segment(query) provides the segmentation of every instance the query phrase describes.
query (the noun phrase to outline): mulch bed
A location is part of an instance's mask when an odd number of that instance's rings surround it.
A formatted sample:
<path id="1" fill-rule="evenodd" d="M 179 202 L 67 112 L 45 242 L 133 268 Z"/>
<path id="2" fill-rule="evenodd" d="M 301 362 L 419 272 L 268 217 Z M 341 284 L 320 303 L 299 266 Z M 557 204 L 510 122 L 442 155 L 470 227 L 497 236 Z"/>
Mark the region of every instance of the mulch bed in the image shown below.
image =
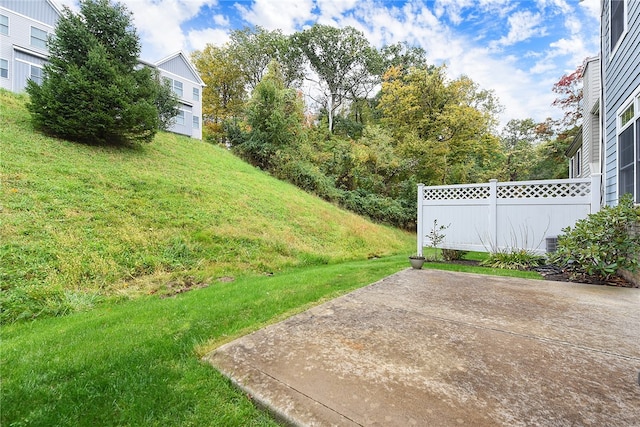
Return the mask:
<path id="1" fill-rule="evenodd" d="M 545 280 L 590 284 L 620 287 L 636 288 L 640 288 L 640 286 L 628 281 L 624 278 L 619 276 L 615 276 L 607 280 L 598 279 L 598 277 L 585 275 L 574 275 L 567 271 L 559 268 L 554 265 L 544 265 L 531 269 L 542 275 Z M 457 260 L 455 261 L 448 261 L 449 263 L 476 266 L 480 265 L 479 261 L 469 260 Z"/>

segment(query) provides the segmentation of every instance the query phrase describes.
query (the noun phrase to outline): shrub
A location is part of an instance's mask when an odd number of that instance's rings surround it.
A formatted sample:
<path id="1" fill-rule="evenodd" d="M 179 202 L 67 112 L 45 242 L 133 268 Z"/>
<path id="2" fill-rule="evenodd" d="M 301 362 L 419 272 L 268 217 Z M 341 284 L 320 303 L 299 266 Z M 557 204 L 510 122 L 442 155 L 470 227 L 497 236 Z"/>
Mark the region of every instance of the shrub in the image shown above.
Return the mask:
<path id="1" fill-rule="evenodd" d="M 545 258 L 530 251 L 523 249 L 516 249 L 508 251 L 498 251 L 490 254 L 488 258 L 482 261 L 481 265 L 495 268 L 521 270 L 526 270 L 541 265 Z"/>
<path id="2" fill-rule="evenodd" d="M 442 249 L 442 255 L 445 261 L 455 261 L 463 259 L 463 257 L 469 252 L 467 251 L 451 249 Z"/>
<path id="3" fill-rule="evenodd" d="M 616 207 L 605 206 L 598 212 L 590 215 L 585 219 L 577 221 L 574 228 L 568 227 L 562 230 L 564 234 L 558 236 L 558 249 L 552 258 L 552 262 L 571 271 L 575 275 L 581 274 L 595 276 L 606 281 L 620 269 L 636 271 L 638 267 L 638 257 L 640 253 L 640 235 L 631 232 L 632 226 L 640 220 L 640 207 L 634 206 L 633 201 L 630 195 L 624 195 Z"/>

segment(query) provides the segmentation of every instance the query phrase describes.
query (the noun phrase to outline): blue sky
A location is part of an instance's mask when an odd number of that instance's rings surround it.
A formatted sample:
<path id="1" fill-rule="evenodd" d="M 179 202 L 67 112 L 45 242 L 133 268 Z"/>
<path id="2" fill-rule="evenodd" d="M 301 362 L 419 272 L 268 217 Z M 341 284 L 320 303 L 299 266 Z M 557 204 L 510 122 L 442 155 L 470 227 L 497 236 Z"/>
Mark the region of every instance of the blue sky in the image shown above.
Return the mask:
<path id="1" fill-rule="evenodd" d="M 513 118 L 543 120 L 547 117 L 561 117 L 561 111 L 550 105 L 556 95 L 550 90 L 563 74 L 573 71 L 586 57 L 597 55 L 599 32 L 599 0 L 315 0 L 121 0 L 133 13 L 143 46 L 142 57 L 153 62 L 179 50 L 189 53 L 210 43 L 220 45 L 228 41 L 229 32 L 246 26 L 259 25 L 269 30 L 281 29 L 286 35 L 318 23 L 341 27 L 352 26 L 362 31 L 376 47 L 402 41 L 425 48 L 430 64 L 446 64 L 451 78 L 466 74 L 483 88 L 494 90 L 506 110 L 501 115 L 502 124 Z M 58 0 L 62 4 L 72 5 L 73 0 Z"/>

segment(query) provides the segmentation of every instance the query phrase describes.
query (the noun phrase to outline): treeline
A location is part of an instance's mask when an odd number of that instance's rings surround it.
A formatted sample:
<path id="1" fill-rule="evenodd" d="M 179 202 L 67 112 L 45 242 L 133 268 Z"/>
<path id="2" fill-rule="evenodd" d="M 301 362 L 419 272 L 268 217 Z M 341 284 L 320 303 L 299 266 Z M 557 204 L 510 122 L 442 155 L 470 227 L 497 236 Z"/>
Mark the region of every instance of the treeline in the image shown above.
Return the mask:
<path id="1" fill-rule="evenodd" d="M 576 129 L 575 122 L 561 125 L 551 120 L 538 124 L 533 119 L 511 120 L 502 131 L 498 131 L 498 114 L 503 110 L 494 93 L 481 88 L 467 76 L 448 78 L 446 67 L 427 64 L 425 50 L 400 43 L 377 49 L 356 29 L 316 25 L 290 36 L 256 27 L 233 32 L 228 43 L 222 46 L 207 45 L 204 50 L 193 52 L 192 59 L 207 86 L 203 92 L 203 122 L 205 139 L 228 147 L 250 163 L 321 197 L 378 221 L 409 228 L 415 220 L 416 183 L 431 185 L 484 182 L 492 178 L 503 180 L 566 178 L 567 168 L 564 152 Z"/>

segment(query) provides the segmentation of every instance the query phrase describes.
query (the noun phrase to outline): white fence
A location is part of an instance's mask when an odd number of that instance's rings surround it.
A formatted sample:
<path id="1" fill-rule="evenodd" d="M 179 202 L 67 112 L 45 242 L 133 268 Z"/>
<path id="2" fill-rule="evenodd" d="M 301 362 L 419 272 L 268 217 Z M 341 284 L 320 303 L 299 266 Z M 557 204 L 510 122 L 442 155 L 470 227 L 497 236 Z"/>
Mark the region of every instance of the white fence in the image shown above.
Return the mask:
<path id="1" fill-rule="evenodd" d="M 556 237 L 566 226 L 573 226 L 578 219 L 586 218 L 588 214 L 597 212 L 600 208 L 600 175 L 591 178 L 511 182 L 498 182 L 492 179 L 489 183 L 442 186 L 430 186 L 418 185 L 418 206 L 417 251 L 421 256 L 424 247 L 431 245 L 427 235 L 432 231 L 435 223 L 449 227 L 441 232 L 445 235 L 444 241 L 437 246 L 442 248 L 491 252 L 518 249 L 525 249 L 541 254 L 546 252 L 546 239 Z"/>

